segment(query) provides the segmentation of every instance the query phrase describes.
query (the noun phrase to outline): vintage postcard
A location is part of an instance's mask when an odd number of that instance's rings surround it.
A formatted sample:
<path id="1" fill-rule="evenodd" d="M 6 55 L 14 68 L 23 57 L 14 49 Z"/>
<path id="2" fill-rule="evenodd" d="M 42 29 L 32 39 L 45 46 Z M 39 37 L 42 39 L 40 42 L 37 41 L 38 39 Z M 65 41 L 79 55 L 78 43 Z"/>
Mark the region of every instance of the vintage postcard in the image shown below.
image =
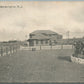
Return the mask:
<path id="1" fill-rule="evenodd" d="M 69 82 L 84 82 L 84 2 L 82 1 L 73 1 L 75 2 L 69 1 L 14 1 L 16 2 L 12 1 L 11 2 L 7 1 L 1 1 L 0 4 L 0 82 L 50 82 L 64 82 L 62 83 Z"/>

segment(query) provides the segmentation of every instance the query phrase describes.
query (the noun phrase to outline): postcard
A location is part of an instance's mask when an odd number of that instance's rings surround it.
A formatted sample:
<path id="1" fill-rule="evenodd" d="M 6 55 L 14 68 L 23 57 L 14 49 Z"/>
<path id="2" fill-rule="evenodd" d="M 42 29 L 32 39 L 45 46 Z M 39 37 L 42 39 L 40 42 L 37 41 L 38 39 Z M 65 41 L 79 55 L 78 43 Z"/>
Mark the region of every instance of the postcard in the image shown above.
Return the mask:
<path id="1" fill-rule="evenodd" d="M 84 2 L 82 1 L 33 1 L 0 1 L 0 82 L 18 82 L 25 83 L 23 82 L 30 83 L 36 83 L 42 82 L 40 83 L 46 82 L 51 83 L 55 82 L 62 83 L 80 82 L 80 83 L 84 82 Z"/>

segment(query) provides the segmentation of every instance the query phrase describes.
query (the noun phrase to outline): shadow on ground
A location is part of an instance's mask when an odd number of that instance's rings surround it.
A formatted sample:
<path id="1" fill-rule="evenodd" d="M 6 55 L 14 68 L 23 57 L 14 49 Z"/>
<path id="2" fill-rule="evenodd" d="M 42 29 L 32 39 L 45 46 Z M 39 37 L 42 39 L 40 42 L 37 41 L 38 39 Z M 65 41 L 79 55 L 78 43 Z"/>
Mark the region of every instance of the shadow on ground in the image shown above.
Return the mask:
<path id="1" fill-rule="evenodd" d="M 70 56 L 62 56 L 64 57 L 60 56 L 57 58 L 60 60 L 71 62 L 71 60 Z"/>

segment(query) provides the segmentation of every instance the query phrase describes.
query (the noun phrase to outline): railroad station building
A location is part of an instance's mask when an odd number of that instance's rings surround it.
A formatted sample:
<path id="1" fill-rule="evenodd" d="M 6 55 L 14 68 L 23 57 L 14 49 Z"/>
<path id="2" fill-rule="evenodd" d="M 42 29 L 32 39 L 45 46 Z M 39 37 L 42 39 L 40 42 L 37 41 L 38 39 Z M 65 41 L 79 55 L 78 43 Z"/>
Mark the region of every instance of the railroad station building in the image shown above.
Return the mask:
<path id="1" fill-rule="evenodd" d="M 59 34 L 53 31 L 49 30 L 37 30 L 29 34 L 29 39 L 27 41 L 29 42 L 29 46 L 43 46 L 56 45 L 57 44 L 57 40 L 62 39 L 62 35 Z"/>

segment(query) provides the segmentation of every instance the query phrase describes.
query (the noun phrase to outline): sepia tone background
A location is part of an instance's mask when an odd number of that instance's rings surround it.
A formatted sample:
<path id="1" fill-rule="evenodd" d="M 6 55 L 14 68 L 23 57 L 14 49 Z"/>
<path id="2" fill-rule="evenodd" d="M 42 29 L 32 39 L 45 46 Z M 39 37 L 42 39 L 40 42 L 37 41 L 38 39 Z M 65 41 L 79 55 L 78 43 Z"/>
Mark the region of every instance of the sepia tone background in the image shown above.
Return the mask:
<path id="1" fill-rule="evenodd" d="M 73 63 L 71 60 L 71 55 L 74 53 L 73 38 L 78 38 L 75 40 L 81 40 L 79 39 L 80 37 L 83 42 L 84 38 L 84 2 L 65 2 L 67 1 L 63 2 L 47 1 L 48 2 L 40 1 L 34 1 L 36 2 L 31 1 L 27 2 L 21 1 L 23 2 L 0 2 L 0 82 L 84 82 L 84 65 L 77 63 Z M 36 46 L 31 46 L 27 45 L 29 37 L 29 34 L 36 30 L 51 30 L 63 36 L 63 39 L 61 38 L 62 43 L 64 40 L 65 44 L 61 43 L 60 45 L 59 42 L 54 46 L 50 45 L 46 46 L 40 46 L 42 45 Z M 70 41 L 73 43 L 69 44 L 69 42 Z"/>

